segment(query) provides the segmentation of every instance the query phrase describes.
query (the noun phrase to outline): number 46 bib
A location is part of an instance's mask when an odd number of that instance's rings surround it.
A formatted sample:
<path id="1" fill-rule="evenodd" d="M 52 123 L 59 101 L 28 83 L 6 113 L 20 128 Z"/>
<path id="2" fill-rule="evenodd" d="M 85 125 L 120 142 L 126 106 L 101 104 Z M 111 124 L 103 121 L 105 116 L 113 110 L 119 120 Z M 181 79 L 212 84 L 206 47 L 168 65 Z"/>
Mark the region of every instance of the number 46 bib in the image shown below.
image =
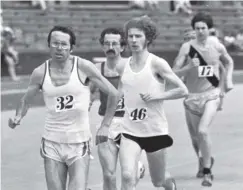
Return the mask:
<path id="1" fill-rule="evenodd" d="M 139 122 L 144 120 L 148 117 L 147 108 L 134 108 L 136 109 L 131 109 L 129 117 L 133 122 Z"/>

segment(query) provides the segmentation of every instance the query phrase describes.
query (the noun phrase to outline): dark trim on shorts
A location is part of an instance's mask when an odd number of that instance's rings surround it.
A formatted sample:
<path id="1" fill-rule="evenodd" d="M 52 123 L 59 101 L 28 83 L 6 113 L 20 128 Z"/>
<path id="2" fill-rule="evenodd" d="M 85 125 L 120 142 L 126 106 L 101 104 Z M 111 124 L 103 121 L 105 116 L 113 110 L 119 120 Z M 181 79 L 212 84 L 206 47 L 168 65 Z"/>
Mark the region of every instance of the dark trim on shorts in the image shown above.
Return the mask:
<path id="1" fill-rule="evenodd" d="M 138 137 L 123 133 L 122 135 L 126 138 L 131 140 L 135 142 L 144 150 L 148 153 L 156 152 L 157 151 L 162 149 L 167 148 L 173 145 L 173 139 L 168 135 L 164 135 L 148 137 Z"/>
<path id="2" fill-rule="evenodd" d="M 120 146 L 121 140 L 121 135 L 123 134 L 119 134 L 112 140 L 119 146 Z"/>

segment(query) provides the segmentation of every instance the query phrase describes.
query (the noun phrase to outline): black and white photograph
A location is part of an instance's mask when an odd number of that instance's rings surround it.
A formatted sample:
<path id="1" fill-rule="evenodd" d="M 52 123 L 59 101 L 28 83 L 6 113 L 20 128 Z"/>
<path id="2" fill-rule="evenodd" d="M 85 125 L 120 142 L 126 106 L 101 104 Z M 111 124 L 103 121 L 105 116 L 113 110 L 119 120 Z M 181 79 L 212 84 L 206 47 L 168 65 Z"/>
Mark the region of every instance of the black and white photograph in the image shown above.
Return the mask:
<path id="1" fill-rule="evenodd" d="M 38 0 L 14 1 L 2 0 L 0 9 L 1 51 L 1 180 L 1 190 L 191 190 L 243 190 L 243 26 L 243 1 L 175 0 L 107 0 Z"/>

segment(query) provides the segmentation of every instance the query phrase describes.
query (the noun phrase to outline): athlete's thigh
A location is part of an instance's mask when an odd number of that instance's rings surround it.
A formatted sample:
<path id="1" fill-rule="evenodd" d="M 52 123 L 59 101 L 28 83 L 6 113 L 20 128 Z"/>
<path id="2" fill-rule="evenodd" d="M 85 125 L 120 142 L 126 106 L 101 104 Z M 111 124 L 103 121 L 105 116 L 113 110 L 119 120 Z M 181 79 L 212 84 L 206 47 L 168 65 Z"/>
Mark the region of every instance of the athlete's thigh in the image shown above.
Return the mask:
<path id="1" fill-rule="evenodd" d="M 141 152 L 142 150 L 138 143 L 132 140 L 127 138 L 122 135 L 121 140 L 119 152 L 120 163 L 122 172 L 123 173 L 133 174 L 134 178 L 136 178 L 137 168 L 138 164 L 137 164 L 140 158 Z"/>
<path id="2" fill-rule="evenodd" d="M 108 172 L 109 173 L 115 173 L 116 171 L 117 162 L 118 154 L 119 149 L 116 144 L 113 140 L 109 139 L 107 142 L 99 144 L 98 147 L 98 153 L 100 162 L 104 173 Z"/>
<path id="3" fill-rule="evenodd" d="M 5 59 L 6 63 L 10 66 L 13 66 L 17 63 L 15 63 L 13 58 L 11 56 L 7 55 L 6 54 Z"/>
<path id="4" fill-rule="evenodd" d="M 201 116 L 191 113 L 189 110 L 185 109 L 186 120 L 189 131 L 191 135 L 197 135 L 198 131 L 199 121 L 200 123 Z"/>
<path id="5" fill-rule="evenodd" d="M 167 158 L 166 160 L 167 149 L 165 148 L 166 149 L 162 149 L 155 152 L 145 153 L 147 154 L 147 158 L 150 172 L 151 178 L 153 182 L 163 182 L 165 180 L 166 174 L 166 170 Z"/>
<path id="6" fill-rule="evenodd" d="M 67 169 L 68 169 L 65 163 L 60 162 L 49 158 L 48 157 L 44 157 L 44 161 L 45 173 L 48 190 L 65 190 L 67 177 Z"/>
<path id="7" fill-rule="evenodd" d="M 205 108 L 199 124 L 199 130 L 208 130 L 208 128 L 211 123 L 213 119 L 216 115 L 218 107 L 220 102 L 220 98 L 216 98 L 218 99 L 208 101 L 205 105 Z"/>
<path id="8" fill-rule="evenodd" d="M 88 175 L 89 169 L 90 159 L 89 155 L 87 155 L 78 159 L 70 165 L 68 169 L 69 175 L 69 190 L 74 190 L 71 188 L 75 187 L 75 189 L 79 190 L 87 188 L 86 187 L 86 183 L 88 179 Z"/>

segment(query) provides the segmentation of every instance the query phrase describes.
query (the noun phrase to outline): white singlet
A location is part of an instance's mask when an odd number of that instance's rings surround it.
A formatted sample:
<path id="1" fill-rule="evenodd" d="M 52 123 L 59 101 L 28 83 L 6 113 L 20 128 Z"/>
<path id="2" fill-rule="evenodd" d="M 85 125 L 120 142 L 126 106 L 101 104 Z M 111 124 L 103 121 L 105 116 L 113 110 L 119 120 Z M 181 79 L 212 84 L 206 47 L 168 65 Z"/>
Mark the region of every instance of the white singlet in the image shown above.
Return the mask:
<path id="1" fill-rule="evenodd" d="M 128 59 L 128 62 L 125 67 L 123 75 L 121 79 L 122 80 L 125 103 L 125 114 L 122 122 L 123 128 L 123 133 L 129 134 L 138 137 L 147 137 L 163 135 L 168 135 L 168 126 L 166 117 L 164 113 L 162 100 L 145 102 L 140 98 L 140 93 L 151 93 L 149 92 L 157 93 L 155 92 L 162 93 L 165 89 L 165 84 L 158 81 L 155 77 L 152 72 L 151 65 L 152 59 L 154 59 L 156 55 L 149 54 L 144 67 L 141 71 L 136 73 L 131 70 L 130 63 L 131 58 Z"/>
<path id="2" fill-rule="evenodd" d="M 90 99 L 90 91 L 89 87 L 83 84 L 80 79 L 80 71 L 78 75 L 78 66 L 77 62 L 78 58 L 74 56 L 74 60 L 73 67 L 69 80 L 66 84 L 59 86 L 54 86 L 51 79 L 49 69 L 49 61 L 46 61 L 46 71 L 45 76 L 42 87 L 44 99 L 47 110 L 47 112 L 43 137 L 48 140 L 61 143 L 81 143 L 87 141 L 91 138 L 91 134 L 89 124 L 89 114 L 88 110 Z"/>

